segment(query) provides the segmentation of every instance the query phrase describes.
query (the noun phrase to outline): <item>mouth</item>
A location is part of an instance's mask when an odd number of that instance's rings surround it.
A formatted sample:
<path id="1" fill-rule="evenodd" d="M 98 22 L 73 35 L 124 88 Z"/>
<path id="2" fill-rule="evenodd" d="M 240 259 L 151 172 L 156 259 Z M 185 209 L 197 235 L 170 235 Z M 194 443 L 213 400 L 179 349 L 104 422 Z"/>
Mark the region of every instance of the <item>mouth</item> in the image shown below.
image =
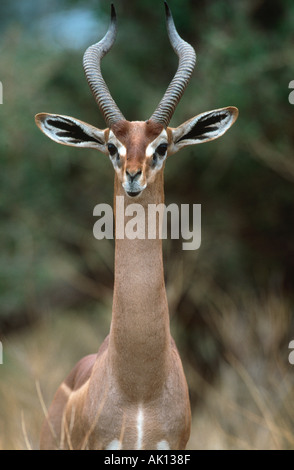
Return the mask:
<path id="1" fill-rule="evenodd" d="M 142 191 L 138 191 L 134 192 L 126 191 L 127 195 L 131 197 L 135 197 L 139 195 L 139 193 L 140 195 Z"/>

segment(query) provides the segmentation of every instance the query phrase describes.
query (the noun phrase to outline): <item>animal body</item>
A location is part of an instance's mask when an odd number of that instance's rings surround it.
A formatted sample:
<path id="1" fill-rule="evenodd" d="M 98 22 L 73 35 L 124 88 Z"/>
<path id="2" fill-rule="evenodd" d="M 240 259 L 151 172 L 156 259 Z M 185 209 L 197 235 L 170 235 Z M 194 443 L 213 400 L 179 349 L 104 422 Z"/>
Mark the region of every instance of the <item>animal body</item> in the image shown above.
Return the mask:
<path id="1" fill-rule="evenodd" d="M 190 434 L 191 416 L 188 389 L 180 357 L 170 333 L 169 314 L 165 288 L 161 240 L 159 236 L 151 239 L 147 237 L 138 239 L 115 238 L 115 258 L 113 304 L 110 332 L 97 353 L 81 359 L 57 390 L 41 432 L 41 449 L 185 449 Z M 45 134 L 58 143 L 85 148 L 94 148 L 108 156 L 113 165 L 115 174 L 114 196 L 123 196 L 125 210 L 135 202 L 147 210 L 150 204 L 160 204 L 164 202 L 164 168 L 167 158 L 184 147 L 213 140 L 224 134 L 236 120 L 239 111 L 233 106 L 202 113 L 175 128 L 168 127 L 171 117 L 190 79 L 196 60 L 194 49 L 180 37 L 176 30 L 170 10 L 165 3 L 167 28 L 171 45 L 179 57 L 179 64 L 175 75 L 157 108 L 147 121 L 127 121 L 112 98 L 101 73 L 100 64 L 102 58 L 111 48 L 116 36 L 116 15 L 113 5 L 111 9 L 111 22 L 105 37 L 99 42 L 88 48 L 84 56 L 84 69 L 90 87 L 107 125 L 106 129 L 100 129 L 70 116 L 42 113 L 36 115 L 36 123 Z M 148 231 L 148 215 L 141 215 L 144 219 L 147 235 Z"/>

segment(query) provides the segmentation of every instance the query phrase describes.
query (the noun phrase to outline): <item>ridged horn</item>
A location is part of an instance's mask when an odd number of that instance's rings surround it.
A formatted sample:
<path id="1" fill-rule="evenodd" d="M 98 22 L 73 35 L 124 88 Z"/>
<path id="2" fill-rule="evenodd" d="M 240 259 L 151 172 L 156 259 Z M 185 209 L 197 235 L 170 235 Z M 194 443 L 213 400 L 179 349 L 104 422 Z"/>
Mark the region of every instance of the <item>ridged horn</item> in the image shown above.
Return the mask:
<path id="1" fill-rule="evenodd" d="M 171 12 L 166 2 L 165 3 L 167 29 L 170 42 L 175 52 L 179 58 L 179 62 L 177 71 L 158 106 L 150 119 L 159 123 L 167 127 L 178 103 L 189 81 L 194 69 L 196 62 L 196 54 L 192 46 L 183 40 L 179 35 L 176 29 Z"/>
<path id="2" fill-rule="evenodd" d="M 99 42 L 89 47 L 86 51 L 83 58 L 83 65 L 87 80 L 93 94 L 107 124 L 110 127 L 119 120 L 123 120 L 125 119 L 111 96 L 110 92 L 102 76 L 100 65 L 102 58 L 108 53 L 115 41 L 117 30 L 116 13 L 113 3 L 111 6 L 111 20 L 109 28 L 103 39 Z"/>

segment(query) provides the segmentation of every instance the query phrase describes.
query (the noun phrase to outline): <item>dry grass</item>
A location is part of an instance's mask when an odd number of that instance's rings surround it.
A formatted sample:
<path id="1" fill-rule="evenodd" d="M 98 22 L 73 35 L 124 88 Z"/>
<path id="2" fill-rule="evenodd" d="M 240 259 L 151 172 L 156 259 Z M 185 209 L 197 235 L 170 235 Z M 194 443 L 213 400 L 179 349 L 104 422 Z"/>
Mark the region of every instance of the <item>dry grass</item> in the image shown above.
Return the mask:
<path id="1" fill-rule="evenodd" d="M 288 360 L 290 339 L 294 339 L 294 332 L 291 328 L 291 313 L 285 301 L 275 296 L 269 296 L 262 300 L 248 297 L 241 302 L 235 303 L 227 295 L 214 293 L 214 304 L 210 304 L 209 321 L 212 333 L 223 348 L 218 368 L 217 378 L 208 384 L 197 370 L 197 361 L 185 365 L 190 390 L 202 396 L 202 400 L 193 410 L 193 424 L 188 449 L 294 449 L 294 367 Z M 43 320 L 34 327 L 3 340 L 4 364 L 0 366 L 0 449 L 37 449 L 41 424 L 44 414 L 43 398 L 45 406 L 49 403 L 58 385 L 79 358 L 88 353 L 97 350 L 107 332 L 109 319 L 102 316 L 76 314 L 68 312 L 62 315 L 56 312 L 49 320 Z"/>
<path id="2" fill-rule="evenodd" d="M 228 296 L 214 294 L 215 304 L 222 308 L 213 306 L 209 320 L 223 349 L 217 381 L 212 385 L 204 382 L 195 369 L 189 368 L 190 383 L 203 389 L 203 404 L 194 411 L 193 430 L 189 448 L 198 449 L 294 449 L 294 366 L 289 363 L 289 341 L 294 335 L 292 315 L 286 301 L 276 296 L 269 296 L 261 300 L 247 297 L 237 305 Z"/>
<path id="3" fill-rule="evenodd" d="M 54 393 L 61 382 L 80 358 L 91 352 L 95 352 L 99 347 L 107 331 L 107 325 L 103 317 L 99 317 L 99 326 L 96 318 L 88 314 L 83 316 L 68 312 L 64 314 L 56 312 L 50 320 L 44 320 L 34 327 L 3 340 L 4 362 L 0 367 L 0 449 L 37 449 L 39 444 L 39 436 L 44 414 L 41 397 L 44 401 L 45 406 L 49 405 Z"/>

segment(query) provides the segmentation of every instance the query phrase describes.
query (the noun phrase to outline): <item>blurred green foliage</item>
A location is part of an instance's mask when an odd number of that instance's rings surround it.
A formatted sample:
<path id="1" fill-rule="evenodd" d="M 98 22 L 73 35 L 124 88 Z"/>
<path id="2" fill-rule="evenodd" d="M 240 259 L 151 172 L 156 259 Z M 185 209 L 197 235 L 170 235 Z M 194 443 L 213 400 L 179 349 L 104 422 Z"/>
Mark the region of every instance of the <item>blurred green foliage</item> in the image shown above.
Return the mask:
<path id="1" fill-rule="evenodd" d="M 213 355 L 215 346 L 206 344 L 203 329 L 207 304 L 213 301 L 216 288 L 231 295 L 253 291 L 261 296 L 270 291 L 286 297 L 292 303 L 294 268 L 294 156 L 294 107 L 288 103 L 288 83 L 294 79 L 293 45 L 294 1 L 255 0 L 169 0 L 179 33 L 196 48 L 198 66 L 170 124 L 175 127 L 200 112 L 229 105 L 238 106 L 240 114 L 235 126 L 220 140 L 185 150 L 167 161 L 165 173 L 166 202 L 202 204 L 202 246 L 197 252 L 183 252 L 179 243 L 166 242 L 164 249 L 168 291 L 178 337 L 185 336 L 182 348 L 188 357 Z M 1 212 L 0 331 L 38 318 L 54 308 L 74 306 L 84 311 L 90 310 L 111 291 L 113 280 L 113 243 L 96 241 L 91 233 L 94 224 L 93 209 L 98 202 L 112 203 L 113 185 L 113 170 L 107 158 L 91 150 L 80 150 L 58 145 L 46 138 L 35 126 L 34 115 L 42 111 L 71 115 L 103 128 L 104 124 L 87 85 L 82 68 L 82 58 L 85 48 L 102 37 L 108 25 L 110 2 L 67 0 L 59 1 L 11 0 L 0 5 L 0 46 L 1 60 L 0 77 L 4 90 L 4 101 L 0 108 Z M 156 0 L 116 0 L 119 29 L 117 40 L 111 52 L 103 61 L 103 74 L 118 105 L 129 120 L 149 119 L 176 70 L 177 58 L 169 44 L 165 28 L 163 2 Z M 98 28 L 88 43 L 77 48 L 50 36 L 40 26 L 57 13 L 66 16 L 73 8 L 90 10 Z M 77 36 L 85 34 L 76 21 L 72 26 Z"/>

